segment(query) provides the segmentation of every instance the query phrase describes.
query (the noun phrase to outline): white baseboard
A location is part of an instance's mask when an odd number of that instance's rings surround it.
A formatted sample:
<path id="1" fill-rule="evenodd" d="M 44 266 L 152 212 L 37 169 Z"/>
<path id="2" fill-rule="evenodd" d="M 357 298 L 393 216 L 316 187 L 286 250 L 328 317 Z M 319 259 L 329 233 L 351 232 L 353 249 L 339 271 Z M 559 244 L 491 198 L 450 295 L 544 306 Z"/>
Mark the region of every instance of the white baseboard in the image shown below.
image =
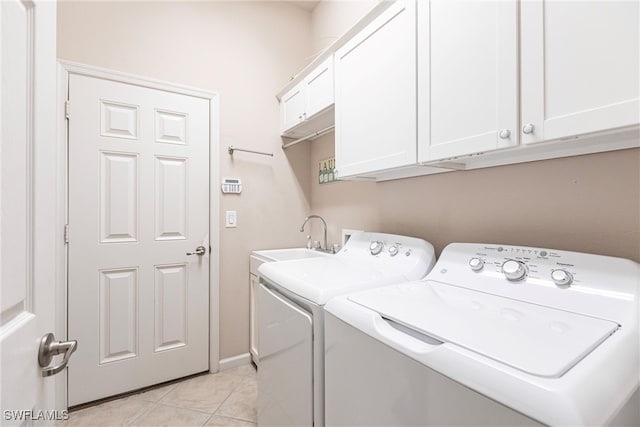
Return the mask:
<path id="1" fill-rule="evenodd" d="M 251 363 L 251 356 L 249 352 L 223 359 L 219 360 L 219 371 L 222 371 L 230 369 Z"/>

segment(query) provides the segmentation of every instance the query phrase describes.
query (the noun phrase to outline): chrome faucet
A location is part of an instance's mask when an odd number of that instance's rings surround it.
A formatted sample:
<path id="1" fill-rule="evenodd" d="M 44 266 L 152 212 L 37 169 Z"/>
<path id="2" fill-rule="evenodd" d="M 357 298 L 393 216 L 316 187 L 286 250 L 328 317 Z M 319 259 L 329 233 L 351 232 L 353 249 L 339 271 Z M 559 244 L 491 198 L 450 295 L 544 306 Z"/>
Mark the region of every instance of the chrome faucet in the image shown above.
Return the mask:
<path id="1" fill-rule="evenodd" d="M 306 224 L 310 219 L 315 218 L 319 219 L 322 221 L 324 229 L 324 248 L 321 247 L 320 249 L 326 251 L 330 251 L 328 247 L 327 238 L 327 225 L 325 221 L 321 216 L 317 215 L 311 215 L 306 217 L 300 229 L 300 232 L 304 232 L 304 228 Z"/>

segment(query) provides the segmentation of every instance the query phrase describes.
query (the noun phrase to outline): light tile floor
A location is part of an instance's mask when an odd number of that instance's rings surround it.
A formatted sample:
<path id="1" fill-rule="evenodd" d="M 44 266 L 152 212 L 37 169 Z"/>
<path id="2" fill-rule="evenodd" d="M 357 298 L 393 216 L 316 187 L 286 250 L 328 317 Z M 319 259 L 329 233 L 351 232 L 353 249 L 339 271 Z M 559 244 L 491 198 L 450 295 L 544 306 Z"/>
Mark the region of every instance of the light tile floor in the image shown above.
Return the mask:
<path id="1" fill-rule="evenodd" d="M 204 426 L 255 427 L 257 415 L 256 405 L 257 397 L 257 375 L 253 365 L 246 365 L 214 374 L 204 375 L 168 385 L 70 413 L 69 420 L 56 424 L 62 427 L 89 426 Z"/>

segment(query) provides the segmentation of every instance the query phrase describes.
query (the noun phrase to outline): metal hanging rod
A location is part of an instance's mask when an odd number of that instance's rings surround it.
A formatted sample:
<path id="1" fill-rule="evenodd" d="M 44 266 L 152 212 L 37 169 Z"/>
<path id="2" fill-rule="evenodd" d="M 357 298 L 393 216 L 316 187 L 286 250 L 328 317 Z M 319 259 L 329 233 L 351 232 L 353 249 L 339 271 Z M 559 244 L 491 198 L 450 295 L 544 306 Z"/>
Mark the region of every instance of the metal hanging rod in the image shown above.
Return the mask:
<path id="1" fill-rule="evenodd" d="M 261 155 L 269 156 L 273 157 L 275 155 L 272 153 L 263 152 L 257 151 L 244 149 L 233 147 L 235 146 L 230 146 L 229 145 L 228 150 L 229 155 L 233 155 L 234 151 L 238 151 L 256 154 Z"/>
<path id="2" fill-rule="evenodd" d="M 285 149 L 304 141 L 313 139 L 323 135 L 333 130 L 336 126 L 332 125 L 331 126 L 301 138 L 299 138 L 283 145 L 282 148 Z"/>

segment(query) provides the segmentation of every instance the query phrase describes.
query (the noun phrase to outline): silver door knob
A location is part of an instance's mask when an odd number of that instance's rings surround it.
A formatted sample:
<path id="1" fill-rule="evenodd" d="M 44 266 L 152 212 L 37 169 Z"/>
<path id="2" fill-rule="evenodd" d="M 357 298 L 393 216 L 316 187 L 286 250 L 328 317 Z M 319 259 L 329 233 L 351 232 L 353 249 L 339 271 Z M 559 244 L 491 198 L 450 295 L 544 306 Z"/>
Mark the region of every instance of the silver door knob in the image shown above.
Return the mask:
<path id="1" fill-rule="evenodd" d="M 504 129 L 500 131 L 499 135 L 500 139 L 507 139 L 509 138 L 511 134 L 510 130 L 506 129 Z"/>
<path id="2" fill-rule="evenodd" d="M 77 347 L 77 341 L 75 340 L 63 342 L 56 341 L 53 333 L 46 333 L 41 339 L 38 354 L 38 361 L 39 365 L 42 369 L 42 376 L 46 377 L 54 375 L 62 371 L 67 365 L 72 353 L 76 351 Z M 54 356 L 64 353 L 63 360 L 59 364 L 52 367 L 48 367 Z"/>
<path id="3" fill-rule="evenodd" d="M 188 252 L 185 254 L 189 256 L 192 255 L 197 255 L 201 256 L 205 254 L 206 254 L 206 248 L 203 246 L 198 246 L 195 250 L 194 252 Z"/>
<path id="4" fill-rule="evenodd" d="M 532 134 L 534 131 L 534 125 L 530 123 L 523 125 L 523 127 L 522 132 L 525 134 Z"/>

